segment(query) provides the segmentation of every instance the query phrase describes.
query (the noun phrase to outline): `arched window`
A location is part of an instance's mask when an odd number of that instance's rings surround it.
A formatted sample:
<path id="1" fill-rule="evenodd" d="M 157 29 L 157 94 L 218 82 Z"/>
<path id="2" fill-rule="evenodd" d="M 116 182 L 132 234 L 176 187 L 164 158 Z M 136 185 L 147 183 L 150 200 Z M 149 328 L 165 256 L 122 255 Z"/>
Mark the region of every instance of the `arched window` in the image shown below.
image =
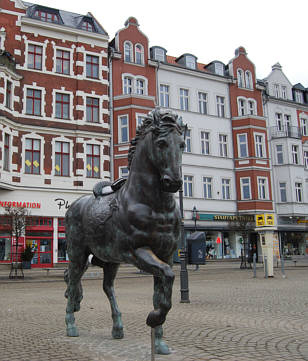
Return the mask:
<path id="1" fill-rule="evenodd" d="M 244 74 L 242 69 L 238 69 L 237 71 L 237 75 L 238 87 L 239 87 L 243 88 L 244 86 Z"/>
<path id="2" fill-rule="evenodd" d="M 143 47 L 139 44 L 138 43 L 135 47 L 135 62 L 140 65 L 144 63 L 143 51 Z"/>
<path id="3" fill-rule="evenodd" d="M 244 98 L 238 98 L 238 116 L 243 116 L 247 114 L 247 108 L 246 99 Z"/>
<path id="4" fill-rule="evenodd" d="M 246 87 L 247 89 L 251 89 L 253 88 L 252 83 L 252 77 L 251 72 L 247 70 L 245 73 L 245 77 Z"/>
<path id="5" fill-rule="evenodd" d="M 256 105 L 256 101 L 253 99 L 248 99 L 248 114 L 252 115 L 256 115 L 257 114 Z"/>
<path id="6" fill-rule="evenodd" d="M 133 55 L 132 52 L 132 44 L 128 41 L 124 43 L 124 61 L 128 62 L 132 62 L 133 61 L 132 56 Z"/>

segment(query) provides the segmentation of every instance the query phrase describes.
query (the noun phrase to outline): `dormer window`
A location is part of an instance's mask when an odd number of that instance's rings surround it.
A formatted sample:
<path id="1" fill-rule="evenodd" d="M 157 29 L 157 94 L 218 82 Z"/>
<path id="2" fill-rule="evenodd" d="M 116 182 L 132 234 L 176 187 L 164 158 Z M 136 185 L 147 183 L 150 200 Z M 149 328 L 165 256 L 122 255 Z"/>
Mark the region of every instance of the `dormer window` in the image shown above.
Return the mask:
<path id="1" fill-rule="evenodd" d="M 222 63 L 216 62 L 215 65 L 215 73 L 219 75 L 224 75 L 224 67 Z"/>
<path id="2" fill-rule="evenodd" d="M 196 67 L 196 61 L 194 57 L 189 55 L 187 55 L 186 58 L 186 67 L 191 69 L 195 69 Z"/>
<path id="3" fill-rule="evenodd" d="M 81 29 L 86 31 L 93 32 L 94 32 L 94 28 L 93 24 L 92 24 L 88 21 L 84 21 L 81 26 Z"/>
<path id="4" fill-rule="evenodd" d="M 47 12 L 47 11 L 40 10 L 36 10 L 34 14 L 34 16 L 40 19 L 41 20 L 46 22 L 59 23 L 59 18 L 57 14 Z"/>
<path id="5" fill-rule="evenodd" d="M 295 93 L 295 101 L 299 103 L 303 103 L 303 93 L 300 91 L 296 90 Z"/>
<path id="6" fill-rule="evenodd" d="M 165 62 L 165 51 L 161 48 L 155 48 L 154 53 L 154 59 L 161 62 Z"/>

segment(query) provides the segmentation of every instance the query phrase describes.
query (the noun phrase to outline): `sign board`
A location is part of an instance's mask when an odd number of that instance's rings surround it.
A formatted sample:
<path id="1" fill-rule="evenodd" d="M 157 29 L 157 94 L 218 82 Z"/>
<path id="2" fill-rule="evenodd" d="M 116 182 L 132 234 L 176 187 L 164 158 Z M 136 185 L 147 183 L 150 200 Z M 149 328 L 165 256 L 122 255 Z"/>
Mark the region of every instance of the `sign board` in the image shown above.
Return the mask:
<path id="1" fill-rule="evenodd" d="M 275 222 L 274 221 L 274 214 L 265 214 L 265 225 L 268 226 L 274 226 Z"/>
<path id="2" fill-rule="evenodd" d="M 268 227 L 266 226 L 273 227 L 275 224 L 275 218 L 273 213 L 268 213 L 264 214 L 260 214 L 256 215 L 256 227 Z"/>
<path id="3" fill-rule="evenodd" d="M 260 214 L 256 215 L 256 226 L 259 227 L 263 227 L 265 224 L 265 219 L 264 214 Z"/>

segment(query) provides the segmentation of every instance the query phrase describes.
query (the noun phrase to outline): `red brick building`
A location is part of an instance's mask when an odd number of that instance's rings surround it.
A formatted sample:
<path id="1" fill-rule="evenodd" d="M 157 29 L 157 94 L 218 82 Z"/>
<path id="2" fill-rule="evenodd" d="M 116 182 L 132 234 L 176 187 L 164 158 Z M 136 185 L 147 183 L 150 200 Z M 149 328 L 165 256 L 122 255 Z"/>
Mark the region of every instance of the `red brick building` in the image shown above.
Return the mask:
<path id="1" fill-rule="evenodd" d="M 268 144 L 266 119 L 263 112 L 262 93 L 264 87 L 261 83 L 257 81 L 256 77 L 254 64 L 248 58 L 245 50 L 242 46 L 235 50 L 235 57 L 229 62 L 229 71 L 234 80 L 230 87 L 231 118 L 232 122 L 236 183 L 238 212 L 252 214 L 268 212 L 273 212 L 273 204 L 271 184 L 270 159 Z"/>
<path id="2" fill-rule="evenodd" d="M 140 30 L 138 22 L 135 18 L 131 17 L 125 22 L 125 27 L 117 32 L 114 39 L 110 42 L 110 53 L 111 57 L 110 76 L 111 77 L 110 86 L 112 90 L 112 109 L 113 139 L 113 175 L 116 180 L 119 177 L 127 176 L 127 158 L 130 139 L 134 137 L 136 133 L 136 128 L 146 114 L 155 107 L 156 89 L 155 66 L 150 60 L 149 51 L 149 40 Z"/>
<path id="3" fill-rule="evenodd" d="M 1 202 L 0 213 L 3 214 L 5 205 L 21 202 L 26 205 L 35 202 L 38 206 L 30 208 L 31 224 L 26 230 L 25 241 L 36 249 L 33 266 L 51 266 L 55 263 L 66 260 L 63 219 L 67 206 L 81 195 L 91 192 L 94 184 L 100 179 L 110 179 L 110 134 L 109 111 L 108 48 L 108 35 L 102 27 L 91 14 L 83 15 L 23 2 L 19 0 L 2 0 L 0 18 L 0 47 L 1 51 L 0 72 L 0 182 Z M 3 225 L 0 234 L 0 262 L 10 262 L 11 240 L 7 230 Z"/>

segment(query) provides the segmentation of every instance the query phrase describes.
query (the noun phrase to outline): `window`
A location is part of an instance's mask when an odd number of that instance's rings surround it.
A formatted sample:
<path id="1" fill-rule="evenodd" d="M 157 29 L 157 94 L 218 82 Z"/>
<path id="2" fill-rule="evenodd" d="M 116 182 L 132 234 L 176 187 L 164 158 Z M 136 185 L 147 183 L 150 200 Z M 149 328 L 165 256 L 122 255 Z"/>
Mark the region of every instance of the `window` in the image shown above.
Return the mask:
<path id="1" fill-rule="evenodd" d="M 124 47 L 124 61 L 128 62 L 132 62 L 132 44 L 129 42 L 125 42 Z"/>
<path id="2" fill-rule="evenodd" d="M 287 99 L 287 87 L 286 86 L 282 86 L 281 90 L 282 88 L 282 97 L 283 99 Z"/>
<path id="3" fill-rule="evenodd" d="M 209 132 L 203 131 L 201 131 L 201 154 L 208 155 L 210 154 L 210 147 Z"/>
<path id="4" fill-rule="evenodd" d="M 124 115 L 119 117 L 119 143 L 124 143 L 128 142 L 129 138 L 128 118 L 128 116 L 126 115 Z"/>
<path id="5" fill-rule="evenodd" d="M 253 115 L 257 114 L 256 113 L 256 105 L 255 101 L 251 100 L 248 100 L 248 114 Z"/>
<path id="6" fill-rule="evenodd" d="M 265 144 L 264 135 L 256 134 L 255 135 L 255 147 L 256 157 L 259 158 L 264 158 L 265 156 Z"/>
<path id="7" fill-rule="evenodd" d="M 281 145 L 276 145 L 276 152 L 277 160 L 277 164 L 282 164 L 284 163 L 283 154 L 283 146 Z"/>
<path id="8" fill-rule="evenodd" d="M 126 94 L 132 94 L 132 79 L 129 77 L 124 77 L 123 82 L 123 93 Z"/>
<path id="9" fill-rule="evenodd" d="M 70 100 L 70 96 L 67 94 L 60 93 L 56 93 L 56 109 L 55 114 L 56 118 L 63 119 L 69 119 L 69 114 Z"/>
<path id="10" fill-rule="evenodd" d="M 264 200 L 268 199 L 268 193 L 267 178 L 264 178 L 258 177 L 258 198 L 262 200 Z"/>
<path id="11" fill-rule="evenodd" d="M 238 134 L 238 147 L 239 157 L 242 158 L 248 157 L 248 148 L 247 139 L 247 135 L 246 133 L 244 134 Z"/>
<path id="12" fill-rule="evenodd" d="M 296 145 L 292 145 L 292 163 L 295 164 L 299 164 L 298 146 Z"/>
<path id="13" fill-rule="evenodd" d="M 41 153 L 40 144 L 40 140 L 32 139 L 26 139 L 25 146 L 25 173 L 30 174 L 40 174 L 40 151 Z"/>
<path id="14" fill-rule="evenodd" d="M 275 115 L 276 119 L 277 129 L 278 131 L 282 131 L 283 130 L 283 126 L 282 115 L 281 113 L 276 113 Z"/>
<path id="15" fill-rule="evenodd" d="M 146 117 L 146 115 L 144 115 L 136 114 L 136 125 L 137 127 L 141 125 L 143 121 Z"/>
<path id="16" fill-rule="evenodd" d="M 7 79 L 6 86 L 6 107 L 9 109 L 13 108 L 12 107 L 12 82 L 8 80 Z"/>
<path id="17" fill-rule="evenodd" d="M 28 49 L 28 68 L 31 69 L 42 70 L 42 58 L 43 50 L 42 46 L 35 45 L 29 44 Z"/>
<path id="18" fill-rule="evenodd" d="M 100 178 L 100 147 L 99 145 L 87 144 L 86 149 L 87 153 L 86 157 L 86 161 L 87 177 L 92 178 Z"/>
<path id="19" fill-rule="evenodd" d="M 230 179 L 222 179 L 222 199 L 227 200 L 231 198 L 230 195 Z"/>
<path id="20" fill-rule="evenodd" d="M 143 95 L 144 93 L 144 81 L 139 79 L 137 79 L 136 82 L 136 91 L 138 95 Z"/>
<path id="21" fill-rule="evenodd" d="M 252 77 L 251 72 L 247 70 L 245 73 L 245 77 L 246 87 L 247 89 L 251 89 L 253 88 L 252 83 Z"/>
<path id="22" fill-rule="evenodd" d="M 135 62 L 140 65 L 144 63 L 143 56 L 143 47 L 139 44 L 138 43 L 135 47 Z"/>
<path id="23" fill-rule="evenodd" d="M 190 154 L 191 150 L 191 130 L 189 129 L 186 130 L 185 145 L 185 152 L 189 152 Z"/>
<path id="24" fill-rule="evenodd" d="M 129 171 L 127 167 L 119 167 L 119 177 L 122 178 L 126 178 L 127 180 L 129 173 Z"/>
<path id="25" fill-rule="evenodd" d="M 26 114 L 33 115 L 41 115 L 41 90 L 29 89 L 27 89 L 26 98 Z"/>
<path id="26" fill-rule="evenodd" d="M 279 184 L 280 194 L 280 198 L 281 202 L 287 202 L 286 184 L 285 182 L 280 182 Z"/>
<path id="27" fill-rule="evenodd" d="M 198 93 L 199 103 L 199 113 L 203 114 L 207 114 L 207 94 L 202 92 L 201 92 Z"/>
<path id="28" fill-rule="evenodd" d="M 303 93 L 300 91 L 296 90 L 295 93 L 295 101 L 299 103 L 303 103 Z"/>
<path id="29" fill-rule="evenodd" d="M 238 112 L 239 116 L 243 116 L 246 115 L 246 101 L 243 99 L 239 99 L 238 102 Z"/>
<path id="30" fill-rule="evenodd" d="M 296 198 L 296 202 L 300 202 L 299 203 L 303 202 L 303 194 L 302 183 L 298 182 L 295 182 L 295 186 Z"/>
<path id="31" fill-rule="evenodd" d="M 212 197 L 212 178 L 210 177 L 203 177 L 203 186 L 204 198 L 207 199 L 211 199 Z"/>
<path id="32" fill-rule="evenodd" d="M 70 156 L 69 147 L 70 146 L 68 142 L 62 142 L 56 141 L 55 144 L 55 175 L 60 176 L 69 176 L 69 160 Z"/>
<path id="33" fill-rule="evenodd" d="M 163 49 L 159 48 L 155 48 L 154 52 L 154 56 L 155 60 L 162 62 L 166 61 L 165 60 L 165 51 Z"/>
<path id="34" fill-rule="evenodd" d="M 238 87 L 239 87 L 243 88 L 244 86 L 244 77 L 243 70 L 239 69 L 237 71 L 237 75 Z"/>
<path id="35" fill-rule="evenodd" d="M 34 16 L 39 18 L 41 20 L 47 22 L 59 23 L 59 19 L 57 14 L 49 13 L 45 11 L 37 10 L 36 10 L 34 14 Z"/>
<path id="36" fill-rule="evenodd" d="M 218 75 L 222 75 L 223 77 L 224 73 L 224 65 L 221 63 L 215 62 L 215 73 Z"/>
<path id="37" fill-rule="evenodd" d="M 308 123 L 307 119 L 303 118 L 300 119 L 301 127 L 301 131 L 303 136 L 308 136 Z"/>
<path id="38" fill-rule="evenodd" d="M 308 168 L 308 151 L 304 151 L 304 165 L 307 170 Z"/>
<path id="39" fill-rule="evenodd" d="M 94 30 L 94 28 L 92 24 L 88 21 L 84 21 L 81 26 L 81 29 L 86 31 L 93 32 Z"/>
<path id="40" fill-rule="evenodd" d="M 241 190 L 241 198 L 242 200 L 246 200 L 251 199 L 250 181 L 250 178 L 240 178 Z"/>
<path id="41" fill-rule="evenodd" d="M 284 121 L 285 129 L 288 135 L 289 135 L 290 131 L 291 123 L 291 116 L 286 114 L 284 116 Z"/>
<path id="42" fill-rule="evenodd" d="M 180 109 L 186 111 L 188 111 L 188 90 L 186 89 L 181 88 L 180 91 Z"/>
<path id="43" fill-rule="evenodd" d="M 192 56 L 186 56 L 186 67 L 191 69 L 195 69 L 196 67 L 196 62 L 194 57 Z"/>
<path id="44" fill-rule="evenodd" d="M 3 161 L 3 168 L 5 171 L 9 171 L 10 169 L 10 135 L 6 133 L 4 133 L 4 144 Z"/>
<path id="45" fill-rule="evenodd" d="M 86 77 L 98 79 L 99 77 L 99 57 L 90 55 L 86 55 Z"/>
<path id="46" fill-rule="evenodd" d="M 160 88 L 160 105 L 163 107 L 169 107 L 169 86 L 167 85 L 162 85 L 161 83 Z"/>
<path id="47" fill-rule="evenodd" d="M 184 196 L 187 197 L 192 197 L 193 195 L 193 176 L 185 175 L 184 176 Z"/>
<path id="48" fill-rule="evenodd" d="M 219 144 L 220 156 L 223 157 L 227 157 L 228 155 L 228 148 L 227 139 L 227 135 L 219 134 Z"/>
<path id="49" fill-rule="evenodd" d="M 224 101 L 225 103 L 225 98 L 221 96 L 217 96 L 216 98 L 217 108 L 217 113 L 218 117 L 224 117 L 225 115 L 225 106 Z"/>
<path id="50" fill-rule="evenodd" d="M 56 72 L 62 74 L 70 74 L 70 51 L 58 50 L 56 52 Z"/>
<path id="51" fill-rule="evenodd" d="M 99 100 L 98 98 L 86 97 L 86 120 L 89 122 L 98 123 L 99 121 Z"/>
<path id="52" fill-rule="evenodd" d="M 280 98 L 280 86 L 278 84 L 274 84 L 274 95 L 276 98 Z"/>

